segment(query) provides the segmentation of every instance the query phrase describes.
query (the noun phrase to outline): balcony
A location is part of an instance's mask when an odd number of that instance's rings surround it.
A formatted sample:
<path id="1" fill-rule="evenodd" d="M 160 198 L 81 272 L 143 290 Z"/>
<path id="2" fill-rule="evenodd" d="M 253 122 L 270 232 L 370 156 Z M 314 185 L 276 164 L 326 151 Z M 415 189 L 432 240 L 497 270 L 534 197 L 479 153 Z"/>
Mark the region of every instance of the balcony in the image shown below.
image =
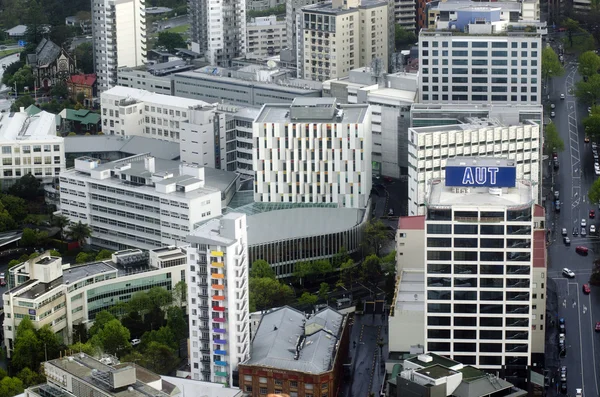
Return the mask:
<path id="1" fill-rule="evenodd" d="M 223 339 L 213 339 L 213 343 L 223 345 L 223 344 L 227 344 L 227 340 Z"/>

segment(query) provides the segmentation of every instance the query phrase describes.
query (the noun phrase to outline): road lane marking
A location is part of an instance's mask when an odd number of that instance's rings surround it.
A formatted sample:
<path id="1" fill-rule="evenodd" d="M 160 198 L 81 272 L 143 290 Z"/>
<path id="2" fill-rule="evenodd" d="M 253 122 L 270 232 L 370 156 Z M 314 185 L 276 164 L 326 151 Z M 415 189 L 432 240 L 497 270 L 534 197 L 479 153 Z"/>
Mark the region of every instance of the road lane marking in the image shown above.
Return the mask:
<path id="1" fill-rule="evenodd" d="M 580 385 L 584 386 L 584 370 L 583 355 L 583 351 L 584 353 L 582 342 L 581 317 L 581 313 L 582 312 L 578 311 L 579 325 L 580 346 L 580 350 L 581 354 L 580 353 L 581 369 L 581 381 Z M 577 302 L 579 305 L 580 295 L 580 294 L 577 294 Z M 595 367 L 593 373 L 596 378 L 596 374 Z M 579 289 L 579 283 L 574 283 L 577 285 L 577 289 Z"/>
<path id="2" fill-rule="evenodd" d="M 595 357 L 595 349 L 594 334 L 592 334 L 592 353 L 594 369 L 594 376 L 596 388 L 596 395 L 600 395 L 599 393 L 600 391 L 598 386 L 598 382 L 597 369 Z M 594 325 L 593 324 L 592 318 L 593 314 L 591 303 L 591 295 L 588 295 L 588 304 L 590 308 L 589 312 L 590 320 L 590 326 Z"/>

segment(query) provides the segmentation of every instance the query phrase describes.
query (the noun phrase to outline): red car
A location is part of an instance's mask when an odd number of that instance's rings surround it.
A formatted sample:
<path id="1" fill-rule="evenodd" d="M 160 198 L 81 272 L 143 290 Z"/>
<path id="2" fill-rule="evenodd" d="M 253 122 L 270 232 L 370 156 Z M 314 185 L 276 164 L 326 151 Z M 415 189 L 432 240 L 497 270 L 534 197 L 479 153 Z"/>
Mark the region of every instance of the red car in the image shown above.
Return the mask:
<path id="1" fill-rule="evenodd" d="M 589 218 L 593 219 L 594 217 L 595 219 L 595 212 L 593 209 L 589 211 Z"/>
<path id="2" fill-rule="evenodd" d="M 584 246 L 577 246 L 576 248 L 576 252 L 579 254 L 583 255 L 587 255 L 588 253 L 588 248 Z"/>
<path id="3" fill-rule="evenodd" d="M 600 322 L 597 322 L 595 326 L 595 330 L 596 332 L 600 332 Z"/>
<path id="4" fill-rule="evenodd" d="M 583 287 L 583 292 L 586 294 L 590 294 L 591 291 L 589 286 L 588 284 L 584 284 Z"/>

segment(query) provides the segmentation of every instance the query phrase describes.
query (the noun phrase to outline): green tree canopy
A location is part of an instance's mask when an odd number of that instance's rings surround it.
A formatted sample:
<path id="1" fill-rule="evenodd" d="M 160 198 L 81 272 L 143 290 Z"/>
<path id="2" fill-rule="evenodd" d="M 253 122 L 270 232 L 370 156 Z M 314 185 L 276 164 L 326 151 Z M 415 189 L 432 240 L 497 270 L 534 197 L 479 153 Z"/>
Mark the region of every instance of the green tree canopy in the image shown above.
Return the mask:
<path id="1" fill-rule="evenodd" d="M 555 52 L 551 47 L 545 47 L 542 51 L 542 78 L 546 79 L 554 77 L 562 76 L 565 72 L 564 68 L 561 63 L 558 56 Z"/>
<path id="2" fill-rule="evenodd" d="M 175 286 L 173 292 L 173 300 L 176 305 L 180 307 L 182 307 L 187 301 L 187 285 L 185 281 L 181 279 Z"/>
<path id="3" fill-rule="evenodd" d="M 594 74 L 585 81 L 582 80 L 576 83 L 575 94 L 579 100 L 589 105 L 593 105 L 597 103 L 600 98 L 600 74 Z"/>
<path id="4" fill-rule="evenodd" d="M 386 226 L 379 220 L 371 220 L 366 226 L 365 230 L 364 235 L 363 247 L 367 253 L 374 253 L 378 256 L 380 250 L 383 243 L 387 238 L 388 232 Z"/>
<path id="5" fill-rule="evenodd" d="M 68 232 L 69 237 L 78 242 L 82 246 L 84 245 L 86 240 L 92 235 L 92 230 L 90 226 L 79 221 L 80 222 L 70 225 Z"/>
<path id="6" fill-rule="evenodd" d="M 51 91 L 51 95 L 56 97 L 63 98 L 63 99 L 68 97 L 69 93 L 68 88 L 65 82 L 59 82 L 52 87 Z"/>
<path id="7" fill-rule="evenodd" d="M 376 279 L 381 275 L 381 259 L 376 255 L 370 255 L 362 262 L 361 267 L 361 278 L 365 281 Z"/>
<path id="8" fill-rule="evenodd" d="M 130 333 L 128 329 L 123 326 L 119 320 L 113 319 L 104 325 L 104 327 L 95 334 L 91 339 L 92 345 L 100 347 L 105 352 L 114 355 L 120 356 L 126 349 L 130 347 L 129 338 L 130 340 Z"/>
<path id="9" fill-rule="evenodd" d="M 168 346 L 152 340 L 144 351 L 143 356 L 144 358 L 140 364 L 144 367 L 158 374 L 168 374 L 175 369 L 179 362 L 173 350 Z"/>
<path id="10" fill-rule="evenodd" d="M 77 264 L 81 264 L 89 262 L 94 260 L 94 256 L 92 252 L 92 254 L 84 252 L 79 252 L 76 257 L 76 262 Z"/>
<path id="11" fill-rule="evenodd" d="M 9 377 L 7 376 L 0 380 L 0 397 L 8 397 L 17 395 L 23 393 L 24 389 L 23 381 L 17 377 Z"/>
<path id="12" fill-rule="evenodd" d="M 600 204 L 600 179 L 595 179 L 588 192 L 588 197 L 590 202 L 594 204 Z"/>
<path id="13" fill-rule="evenodd" d="M 70 346 L 68 348 L 74 352 L 82 352 L 91 356 L 96 356 L 97 352 L 96 348 L 90 343 L 89 342 L 85 343 L 80 342 L 76 342 L 76 343 Z"/>
<path id="14" fill-rule="evenodd" d="M 318 302 L 318 297 L 308 292 L 304 292 L 300 297 L 297 302 L 302 305 L 314 305 Z"/>
<path id="15" fill-rule="evenodd" d="M 11 110 L 12 112 L 16 112 L 20 111 L 21 107 L 26 109 L 31 105 L 35 105 L 35 101 L 34 98 L 29 95 L 21 95 L 13 102 L 11 106 Z"/>
<path id="16" fill-rule="evenodd" d="M 401 25 L 397 24 L 395 26 L 395 47 L 396 51 L 404 49 L 408 46 L 412 45 L 418 41 L 418 40 L 414 32 L 406 30 Z"/>
<path id="17" fill-rule="evenodd" d="M 74 54 L 76 58 L 77 63 L 77 67 L 82 73 L 89 74 L 94 72 L 93 46 L 92 43 L 87 42 L 79 45 L 75 48 Z"/>
<path id="18" fill-rule="evenodd" d="M 281 283 L 277 280 L 266 278 L 250 278 L 249 285 L 250 295 L 249 293 L 250 307 L 250 311 L 263 310 L 287 304 L 292 300 L 294 293 L 291 287 Z"/>
<path id="19" fill-rule="evenodd" d="M 109 312 L 104 310 L 96 314 L 93 324 L 88 333 L 90 338 L 94 336 L 109 322 L 115 319 L 115 316 Z"/>
<path id="20" fill-rule="evenodd" d="M 600 69 L 600 57 L 593 51 L 585 51 L 579 58 L 579 62 L 578 69 L 579 73 L 583 76 L 590 77 L 598 73 L 598 69 Z"/>
<path id="21" fill-rule="evenodd" d="M 11 358 L 11 364 L 17 371 L 27 367 L 36 369 L 39 363 L 38 358 L 39 351 L 43 351 L 43 347 L 37 337 L 33 330 L 27 329 L 18 336 L 15 341 L 14 348 Z"/>
<path id="22" fill-rule="evenodd" d="M 174 350 L 178 349 L 179 341 L 173 331 L 170 327 L 163 326 L 157 330 L 153 330 L 145 333 L 142 337 L 142 347 L 145 348 L 152 342 L 157 342 L 161 344 L 165 345 Z"/>
<path id="23" fill-rule="evenodd" d="M 326 299 L 330 289 L 328 283 L 322 282 L 319 289 L 318 295 L 320 299 Z"/>
<path id="24" fill-rule="evenodd" d="M 568 38 L 571 48 L 573 45 L 573 35 L 581 30 L 581 29 L 578 22 L 570 18 L 566 18 L 561 25 L 567 29 Z"/>
<path id="25" fill-rule="evenodd" d="M 28 173 L 20 178 L 9 188 L 8 193 L 15 196 L 19 197 L 27 201 L 31 201 L 36 199 L 44 194 L 41 188 L 41 182 L 30 173 Z"/>
<path id="26" fill-rule="evenodd" d="M 68 226 L 70 225 L 70 221 L 68 217 L 64 215 L 60 214 L 54 216 L 52 220 L 52 224 L 60 229 L 60 235 L 62 239 L 64 236 L 64 229 Z"/>
<path id="27" fill-rule="evenodd" d="M 35 230 L 28 228 L 24 228 L 22 234 L 22 238 L 21 236 L 20 244 L 25 247 L 31 247 L 37 244 L 37 233 Z"/>
<path id="28" fill-rule="evenodd" d="M 174 306 L 167 308 L 167 325 L 173 332 L 178 341 L 185 338 L 189 335 L 189 328 L 186 319 L 184 310 L 181 307 Z"/>
<path id="29" fill-rule="evenodd" d="M 0 201 L 3 205 L 5 209 L 9 212 L 14 221 L 19 223 L 23 221 L 28 214 L 27 204 L 25 200 L 19 197 L 7 194 L 0 196 Z"/>
<path id="30" fill-rule="evenodd" d="M 166 48 L 168 52 L 174 52 L 176 48 L 187 48 L 187 44 L 181 34 L 167 31 L 159 32 L 158 39 L 156 45 L 158 47 L 162 47 Z"/>
<path id="31" fill-rule="evenodd" d="M 590 114 L 588 117 L 584 118 L 583 123 L 585 130 L 586 135 L 592 137 L 596 138 L 600 137 L 600 106 L 593 106 Z"/>
<path id="32" fill-rule="evenodd" d="M 250 277 L 257 278 L 263 278 L 263 277 L 275 279 L 276 278 L 275 273 L 269 263 L 264 260 L 257 260 L 252 263 L 252 267 L 250 273 Z"/>
<path id="33" fill-rule="evenodd" d="M 9 78 L 7 86 L 14 88 L 16 84 L 17 89 L 19 93 L 23 93 L 26 86 L 28 90 L 33 91 L 34 89 L 34 80 L 35 80 L 31 66 L 25 65 L 18 70 Z"/>
<path id="34" fill-rule="evenodd" d="M 40 328 L 37 332 L 37 337 L 40 343 L 41 351 L 39 351 L 39 362 L 45 361 L 46 358 L 51 359 L 58 356 L 62 345 L 62 343 L 57 334 L 54 332 L 48 323 Z"/>
<path id="35" fill-rule="evenodd" d="M 22 383 L 25 388 L 43 383 L 45 379 L 43 375 L 37 372 L 32 371 L 30 368 L 25 368 L 19 372 L 16 377 L 21 380 Z"/>
<path id="36" fill-rule="evenodd" d="M 103 249 L 99 251 L 95 258 L 96 261 L 106 260 L 107 259 L 111 259 L 112 257 L 112 251 L 105 249 Z"/>
<path id="37" fill-rule="evenodd" d="M 554 123 L 550 122 L 545 128 L 545 143 L 544 141 L 545 148 L 544 148 L 547 155 L 551 155 L 554 152 L 560 152 L 564 151 L 564 141 L 562 140 Z"/>

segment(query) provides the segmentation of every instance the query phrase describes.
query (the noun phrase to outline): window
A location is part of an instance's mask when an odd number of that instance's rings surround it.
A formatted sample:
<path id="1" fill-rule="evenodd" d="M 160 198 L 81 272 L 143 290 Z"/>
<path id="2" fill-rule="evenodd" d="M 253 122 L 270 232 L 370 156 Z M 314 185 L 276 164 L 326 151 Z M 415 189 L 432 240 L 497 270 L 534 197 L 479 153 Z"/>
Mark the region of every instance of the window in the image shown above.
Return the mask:
<path id="1" fill-rule="evenodd" d="M 267 388 L 263 387 L 260 387 L 259 391 L 261 395 L 266 395 L 267 393 Z"/>

